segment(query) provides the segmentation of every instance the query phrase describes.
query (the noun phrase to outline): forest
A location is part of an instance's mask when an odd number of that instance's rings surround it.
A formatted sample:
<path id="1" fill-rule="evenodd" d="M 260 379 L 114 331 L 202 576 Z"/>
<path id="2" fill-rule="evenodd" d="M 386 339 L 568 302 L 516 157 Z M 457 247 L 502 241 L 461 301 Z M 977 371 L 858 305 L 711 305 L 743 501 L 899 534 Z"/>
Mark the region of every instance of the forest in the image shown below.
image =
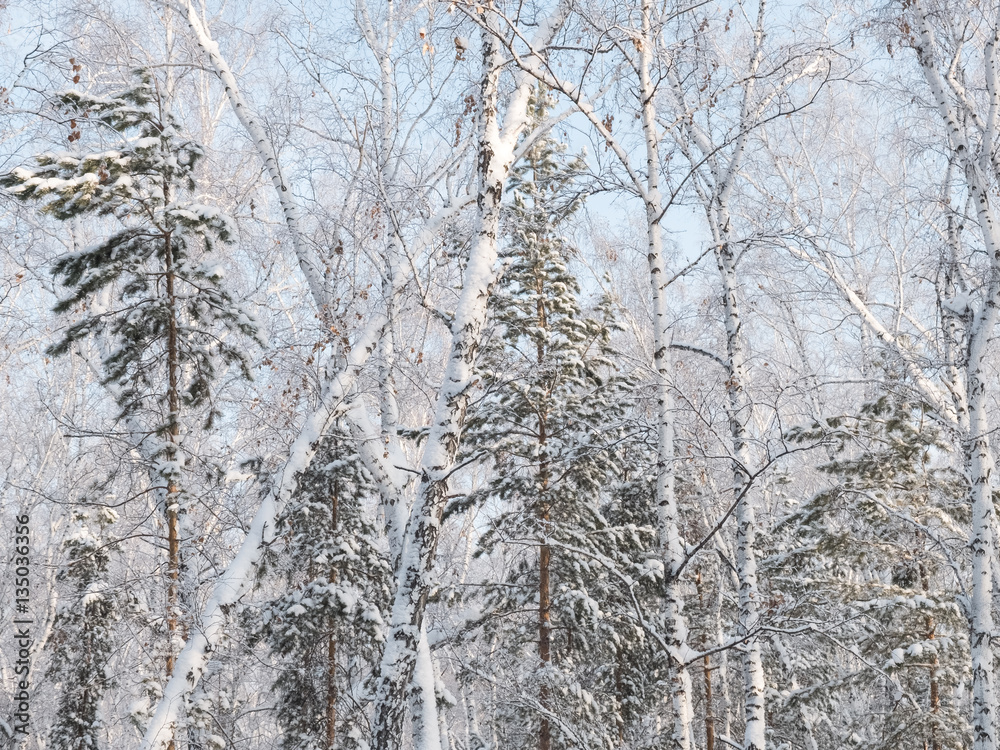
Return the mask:
<path id="1" fill-rule="evenodd" d="M 994 0 L 9 0 L 0 3 L 0 449 L 0 749 L 33 750 L 1000 750 L 1000 487 L 996 475 L 1000 395 L 1000 5 Z"/>

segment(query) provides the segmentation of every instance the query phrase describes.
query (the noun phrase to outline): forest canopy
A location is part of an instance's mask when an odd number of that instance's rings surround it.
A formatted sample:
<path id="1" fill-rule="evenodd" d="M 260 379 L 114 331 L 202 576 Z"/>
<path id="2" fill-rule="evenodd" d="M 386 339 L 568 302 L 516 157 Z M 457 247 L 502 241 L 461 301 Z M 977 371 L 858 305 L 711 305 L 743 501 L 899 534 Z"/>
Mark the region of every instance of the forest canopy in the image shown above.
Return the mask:
<path id="1" fill-rule="evenodd" d="M 0 431 L 0 748 L 23 750 L 999 750 L 1000 488 L 995 489 L 1000 331 L 1000 9 L 977 0 L 893 0 L 885 3 L 779 0 L 356 0 L 350 3 L 187 0 L 11 0 L 0 12 Z"/>

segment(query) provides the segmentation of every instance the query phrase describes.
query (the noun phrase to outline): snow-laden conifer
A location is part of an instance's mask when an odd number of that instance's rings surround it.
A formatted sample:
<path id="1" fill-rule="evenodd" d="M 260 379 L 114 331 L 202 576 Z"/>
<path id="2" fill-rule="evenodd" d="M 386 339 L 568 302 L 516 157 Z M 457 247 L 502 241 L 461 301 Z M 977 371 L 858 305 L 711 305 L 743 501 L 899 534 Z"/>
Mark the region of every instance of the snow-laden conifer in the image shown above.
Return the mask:
<path id="1" fill-rule="evenodd" d="M 101 703 L 112 682 L 110 662 L 116 647 L 114 628 L 120 614 L 115 595 L 110 589 L 107 576 L 112 549 L 106 530 L 117 518 L 111 509 L 83 506 L 73 513 L 72 525 L 62 545 L 65 558 L 57 577 L 65 589 L 53 625 L 53 633 L 50 643 L 52 657 L 46 677 L 58 690 L 58 705 L 48 737 L 48 746 L 56 750 L 96 750 L 107 746 Z"/>
<path id="2" fill-rule="evenodd" d="M 965 479 L 949 465 L 950 448 L 924 407 L 891 394 L 864 406 L 857 416 L 831 418 L 793 434 L 796 440 L 826 439 L 833 443 L 831 460 L 820 468 L 832 479 L 830 486 L 797 506 L 780 527 L 777 546 L 766 567 L 787 601 L 783 607 L 792 618 L 818 625 L 824 634 L 807 637 L 810 647 L 794 647 L 790 640 L 776 644 L 781 663 L 774 667 L 784 688 L 776 715 L 784 719 L 774 730 L 794 744 L 811 735 L 818 748 L 836 747 L 957 749 L 970 746 L 967 695 L 969 648 L 964 617 L 956 605 L 958 566 L 966 566 L 962 541 L 969 522 Z"/>
<path id="3" fill-rule="evenodd" d="M 388 602 L 391 571 L 384 546 L 380 545 L 373 515 L 378 502 L 377 490 L 344 430 L 325 436 L 309 469 L 300 477 L 296 494 L 279 519 L 283 594 L 265 603 L 253 627 L 279 659 L 279 673 L 274 683 L 277 719 L 283 730 L 280 746 L 286 750 L 326 750 L 367 746 L 368 726 L 364 709 L 371 686 L 370 681 L 384 635 L 383 615 Z"/>
<path id="4" fill-rule="evenodd" d="M 104 358 L 105 380 L 118 388 L 119 404 L 125 414 L 148 409 L 155 403 L 166 408 L 161 430 L 174 424 L 180 404 L 169 404 L 172 388 L 185 406 L 206 403 L 219 360 L 235 365 L 249 375 L 246 353 L 230 333 L 259 337 L 256 324 L 222 285 L 223 271 L 212 251 L 231 240 L 231 222 L 220 210 L 199 200 L 194 172 L 204 152 L 200 145 L 184 137 L 149 73 L 139 71 L 134 86 L 108 99 L 67 90 L 56 97 L 55 106 L 71 118 L 77 138 L 100 150 L 79 149 L 37 155 L 34 166 L 15 168 L 0 181 L 19 200 L 43 203 L 42 211 L 63 222 L 88 216 L 108 218 L 112 229 L 102 241 L 55 259 L 51 271 L 67 292 L 54 309 L 70 318 L 63 335 L 49 352 L 62 355 L 78 340 L 100 333 L 109 347 Z M 171 355 L 185 372 L 176 385 L 167 382 Z"/>
<path id="5" fill-rule="evenodd" d="M 620 434 L 624 389 L 610 358 L 611 310 L 608 304 L 590 314 L 583 311 L 581 287 L 569 267 L 573 246 L 560 234 L 579 205 L 574 178 L 581 166 L 553 136 L 538 137 L 511 176 L 513 199 L 507 218 L 510 240 L 500 254 L 506 270 L 491 299 L 492 334 L 485 344 L 479 365 L 482 395 L 474 405 L 464 439 L 467 453 L 493 458 L 493 479 L 469 500 L 483 505 L 489 517 L 479 548 L 503 571 L 483 586 L 484 628 L 506 654 L 501 661 L 511 669 L 497 707 L 497 732 L 501 747 L 601 747 L 614 745 L 618 738 L 614 691 L 619 618 L 606 594 L 618 584 L 614 571 L 635 575 L 636 550 L 653 544 L 652 528 L 628 524 L 616 527 L 605 514 L 608 484 L 616 476 L 615 447 Z M 529 107 L 533 124 L 542 123 L 551 98 L 537 90 Z"/>
<path id="6" fill-rule="evenodd" d="M 197 192 L 196 171 L 204 149 L 184 136 L 152 74 L 139 70 L 131 87 L 107 97 L 71 90 L 56 94 L 52 106 L 70 122 L 73 150 L 41 153 L 31 166 L 19 166 L 0 178 L 0 183 L 17 199 L 41 204 L 41 211 L 76 228 L 86 218 L 102 240 L 54 259 L 51 271 L 66 292 L 54 308 L 67 321 L 61 337 L 47 351 L 59 356 L 85 340 L 94 340 L 101 357 L 103 382 L 112 390 L 140 453 L 149 461 L 149 475 L 166 527 L 167 560 L 164 665 L 168 677 L 185 634 L 193 582 L 184 582 L 187 502 L 183 479 L 182 412 L 199 413 L 209 428 L 217 412 L 212 403 L 212 386 L 220 364 L 235 366 L 246 378 L 250 375 L 244 343 L 261 337 L 256 324 L 224 286 L 222 268 L 213 251 L 232 240 L 231 222 L 220 210 L 202 201 Z"/>

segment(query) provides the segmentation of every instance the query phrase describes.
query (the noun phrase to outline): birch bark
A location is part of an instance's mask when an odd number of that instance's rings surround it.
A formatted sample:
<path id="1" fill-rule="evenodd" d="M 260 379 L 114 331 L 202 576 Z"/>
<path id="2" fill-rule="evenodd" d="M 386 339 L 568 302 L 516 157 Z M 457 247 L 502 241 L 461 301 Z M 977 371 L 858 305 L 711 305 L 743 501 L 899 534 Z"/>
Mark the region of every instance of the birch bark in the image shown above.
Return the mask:
<path id="1" fill-rule="evenodd" d="M 678 506 L 675 491 L 675 435 L 669 349 L 671 336 L 666 287 L 667 278 L 660 221 L 664 211 L 659 187 L 660 165 L 659 149 L 660 141 L 655 103 L 655 87 L 651 74 L 656 45 L 653 2 L 643 0 L 639 69 L 640 99 L 642 103 L 642 123 L 646 154 L 646 177 L 643 195 L 646 219 L 648 253 L 647 257 L 653 305 L 653 364 L 656 376 L 658 437 L 657 446 L 656 498 L 660 539 L 665 568 L 664 601 L 669 629 L 666 638 L 670 653 L 670 691 L 674 717 L 671 746 L 677 750 L 687 750 L 691 747 L 693 715 L 691 679 L 682 655 L 687 647 L 687 627 L 682 612 L 683 600 L 680 588 L 679 573 L 685 557 L 684 545 L 680 535 Z"/>
<path id="2" fill-rule="evenodd" d="M 974 750 L 996 750 L 998 743 L 996 716 L 997 707 L 992 640 L 995 628 L 992 607 L 995 510 L 992 497 L 992 475 L 995 465 L 987 416 L 987 376 L 985 365 L 988 343 L 993 336 L 1000 307 L 1000 239 L 992 202 L 993 191 L 987 177 L 997 180 L 996 130 L 1000 96 L 997 85 L 996 54 L 999 20 L 995 19 L 983 54 L 990 110 L 984 123 L 973 110 L 964 112 L 973 123 L 981 123 L 982 144 L 977 154 L 973 149 L 938 68 L 937 52 L 929 14 L 919 2 L 914 2 L 920 36 L 914 46 L 918 61 L 947 129 L 951 147 L 963 169 L 965 180 L 990 265 L 986 287 L 968 332 L 965 387 L 968 401 L 966 410 L 968 418 L 962 441 L 969 487 L 972 518 L 969 546 L 972 557 L 972 581 L 969 613 L 973 698 L 972 714 Z"/>
<path id="3" fill-rule="evenodd" d="M 392 750 L 402 746 L 405 694 L 417 661 L 429 586 L 429 576 L 436 551 L 447 488 L 448 471 L 456 454 L 467 403 L 469 387 L 494 270 L 501 195 L 508 165 L 503 165 L 497 118 L 497 88 L 501 65 L 499 47 L 491 34 L 483 33 L 484 57 L 480 93 L 481 98 L 478 207 L 479 225 L 466 270 L 463 288 L 452 326 L 451 349 L 423 459 L 419 490 L 403 540 L 396 593 L 393 602 L 389 631 L 377 682 L 373 742 L 375 750 Z"/>

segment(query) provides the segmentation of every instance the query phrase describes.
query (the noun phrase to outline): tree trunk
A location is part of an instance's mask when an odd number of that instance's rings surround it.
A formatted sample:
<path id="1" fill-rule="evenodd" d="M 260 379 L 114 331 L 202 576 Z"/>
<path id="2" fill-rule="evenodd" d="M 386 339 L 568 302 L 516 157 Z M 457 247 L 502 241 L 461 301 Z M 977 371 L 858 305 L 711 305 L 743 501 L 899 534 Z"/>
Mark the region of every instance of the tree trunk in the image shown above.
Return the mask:
<path id="1" fill-rule="evenodd" d="M 164 234 L 164 247 L 165 287 L 168 305 L 167 367 L 168 371 L 167 402 L 168 408 L 166 462 L 168 469 L 164 476 L 167 486 L 165 514 L 166 518 L 168 542 L 167 595 L 167 649 L 165 674 L 168 679 L 173 674 L 178 643 L 183 637 L 180 633 L 180 582 L 181 560 L 180 535 L 181 498 L 177 482 L 179 423 L 180 417 L 178 329 L 172 240 L 171 232 Z M 164 202 L 170 201 L 169 186 L 164 184 Z M 175 750 L 175 739 L 172 734 L 168 744 L 168 750 Z"/>
<path id="2" fill-rule="evenodd" d="M 551 750 L 551 728 L 547 713 L 551 707 L 547 682 L 548 678 L 547 670 L 551 662 L 551 642 L 550 581 L 551 547 L 543 540 L 547 536 L 550 519 L 550 509 L 544 494 L 548 482 L 547 465 L 543 461 L 539 479 L 543 494 L 539 507 L 539 518 L 543 539 L 539 549 L 539 592 L 538 615 L 539 644 L 538 651 L 542 674 L 539 698 L 542 714 L 539 730 L 539 750 Z M 544 446 L 544 423 L 543 421 L 539 443 Z"/>
<path id="3" fill-rule="evenodd" d="M 929 673 L 929 709 L 932 716 L 931 734 L 930 741 L 927 746 L 928 750 L 940 750 L 937 734 L 937 728 L 936 724 L 940 706 L 938 671 L 939 660 L 935 652 L 928 667 Z M 924 619 L 925 625 L 925 638 L 929 641 L 934 641 L 936 633 L 936 624 L 933 615 L 926 615 Z M 924 563 L 919 563 L 919 572 L 922 589 L 926 597 L 929 591 L 929 577 Z"/>
<path id="4" fill-rule="evenodd" d="M 994 508 L 992 495 L 991 478 L 994 462 L 988 437 L 986 384 L 981 361 L 973 363 L 969 378 L 970 414 L 970 433 L 965 443 L 971 499 L 972 525 L 969 544 L 972 554 L 972 588 L 970 622 L 970 640 L 972 660 L 973 700 L 973 730 L 975 750 L 997 750 L 997 743 L 995 717 L 996 701 L 994 680 L 994 655 L 991 640 L 994 629 L 994 620 L 992 610 L 992 573 Z"/>
<path id="5" fill-rule="evenodd" d="M 711 655 L 707 654 L 703 658 L 703 672 L 705 696 L 705 724 L 706 750 L 714 750 L 715 742 L 715 717 L 713 709 L 713 696 Z M 700 606 L 704 607 L 701 570 L 699 569 L 696 576 L 696 583 Z M 703 649 L 709 645 L 709 639 L 707 633 L 703 641 Z"/>
<path id="6" fill-rule="evenodd" d="M 465 281 L 453 320 L 451 347 L 422 464 L 420 484 L 407 529 L 386 643 L 376 685 L 373 743 L 374 750 L 397 750 L 401 747 L 407 690 L 413 675 L 429 589 L 428 579 L 436 552 L 442 516 L 448 493 L 447 478 L 459 446 L 460 431 L 464 422 L 475 359 L 478 352 L 490 288 L 494 280 L 501 197 L 510 159 L 495 152 L 501 145 L 497 120 L 497 91 L 501 62 L 499 44 L 491 32 L 483 31 L 484 70 L 480 88 L 482 110 L 478 166 L 479 184 L 478 199 L 479 225 L 465 272 Z"/>
<path id="7" fill-rule="evenodd" d="M 326 713 L 325 718 L 327 750 L 334 750 L 336 737 L 337 703 L 338 692 L 336 677 L 336 665 L 337 643 L 335 629 L 335 619 L 331 618 L 328 625 L 326 664 Z M 334 491 L 331 495 L 331 527 L 335 537 L 339 530 L 339 496 Z M 335 584 L 338 579 L 338 572 L 335 565 L 331 565 L 328 576 L 329 584 Z"/>
<path id="8" fill-rule="evenodd" d="M 549 477 L 549 463 L 547 453 L 547 413 L 543 407 L 540 414 L 537 440 L 540 458 L 538 472 L 539 498 L 537 508 L 541 537 L 539 549 L 539 598 L 538 607 L 539 659 L 542 671 L 539 699 L 542 712 L 539 730 L 539 750 L 551 750 L 551 728 L 547 713 L 551 710 L 547 670 L 551 663 L 551 594 L 550 583 L 551 547 L 547 542 L 551 520 L 550 505 L 548 501 Z M 540 275 L 536 277 L 536 325 L 541 331 L 547 327 L 547 316 L 543 295 L 545 290 L 543 279 Z M 536 361 L 540 371 L 546 361 L 546 348 L 540 337 L 537 343 Z M 533 157 L 530 164 L 534 173 L 535 165 Z"/>
<path id="9" fill-rule="evenodd" d="M 682 614 L 682 598 L 677 572 L 684 561 L 684 547 L 680 535 L 678 513 L 674 484 L 674 423 L 672 394 L 670 390 L 669 327 L 665 285 L 666 279 L 660 222 L 662 211 L 659 184 L 659 139 L 654 100 L 655 88 L 651 74 L 655 38 L 652 19 L 654 10 L 652 0 L 642 0 L 642 41 L 640 45 L 640 95 L 642 99 L 642 124 L 646 147 L 646 192 L 645 203 L 647 226 L 648 261 L 653 307 L 654 368 L 657 376 L 657 419 L 658 423 L 656 496 L 660 542 L 665 562 L 664 605 L 666 610 L 668 657 L 670 664 L 669 684 L 674 718 L 671 746 L 674 750 L 689 750 L 693 717 L 690 676 L 683 662 L 682 654 L 686 646 L 687 627 Z"/>
<path id="10" fill-rule="evenodd" d="M 1000 299 L 1000 237 L 992 205 L 995 189 L 992 184 L 1000 168 L 996 153 L 995 112 L 1000 103 L 997 79 L 998 28 L 994 25 L 984 51 L 984 69 L 992 123 L 977 148 L 970 143 L 964 122 L 971 121 L 970 103 L 962 99 L 956 107 L 950 94 L 953 89 L 945 81 L 938 66 L 938 53 L 928 12 L 919 0 L 911 4 L 919 37 L 912 46 L 946 128 L 950 146 L 963 171 L 968 193 L 991 267 L 981 305 L 969 327 L 967 352 L 965 357 L 968 416 L 965 425 L 960 412 L 957 421 L 964 428 L 963 451 L 970 492 L 969 500 L 972 516 L 969 543 L 972 559 L 971 599 L 968 609 L 972 663 L 972 726 L 974 750 L 997 750 L 996 701 L 993 646 L 994 622 L 992 607 L 992 561 L 995 554 L 993 532 L 995 510 L 993 504 L 991 478 L 995 463 L 989 439 L 987 377 L 984 367 L 988 344 L 995 329 Z"/>
<path id="11" fill-rule="evenodd" d="M 722 281 L 727 347 L 726 369 L 730 428 L 734 454 L 733 492 L 736 503 L 736 563 L 739 586 L 739 605 L 738 634 L 746 640 L 743 651 L 744 677 L 745 727 L 744 750 L 764 750 L 766 729 L 763 667 L 760 640 L 754 631 L 759 625 L 759 592 L 755 548 L 756 519 L 747 488 L 750 457 L 746 438 L 745 421 L 749 419 L 751 406 L 745 392 L 745 343 L 741 328 L 739 294 L 736 284 L 735 255 L 729 237 L 729 218 L 723 206 L 715 214 L 713 228 L 717 245 L 717 260 Z"/>

